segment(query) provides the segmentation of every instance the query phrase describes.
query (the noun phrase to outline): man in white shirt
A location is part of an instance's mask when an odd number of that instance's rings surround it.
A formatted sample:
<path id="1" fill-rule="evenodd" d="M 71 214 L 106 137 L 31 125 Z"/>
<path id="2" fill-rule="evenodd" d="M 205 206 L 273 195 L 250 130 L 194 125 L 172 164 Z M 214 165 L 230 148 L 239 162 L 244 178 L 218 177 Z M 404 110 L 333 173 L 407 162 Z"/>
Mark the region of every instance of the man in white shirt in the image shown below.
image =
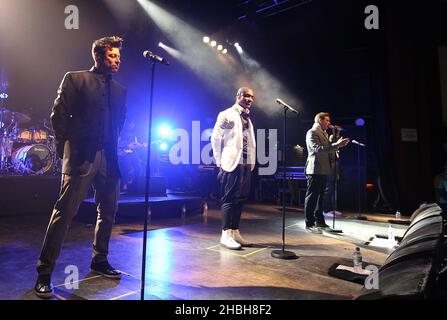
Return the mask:
<path id="1" fill-rule="evenodd" d="M 256 158 L 256 145 L 253 126 L 249 116 L 251 106 L 254 99 L 254 94 L 252 89 L 247 87 L 242 87 L 237 91 L 235 104 L 231 107 L 219 113 L 211 138 L 212 147 L 216 164 L 220 169 L 218 176 L 221 191 L 222 233 L 220 243 L 227 248 L 236 250 L 241 248 L 241 246 L 250 246 L 249 242 L 242 238 L 239 229 L 240 220 L 244 201 L 248 198 L 250 189 L 251 173 L 254 170 Z"/>

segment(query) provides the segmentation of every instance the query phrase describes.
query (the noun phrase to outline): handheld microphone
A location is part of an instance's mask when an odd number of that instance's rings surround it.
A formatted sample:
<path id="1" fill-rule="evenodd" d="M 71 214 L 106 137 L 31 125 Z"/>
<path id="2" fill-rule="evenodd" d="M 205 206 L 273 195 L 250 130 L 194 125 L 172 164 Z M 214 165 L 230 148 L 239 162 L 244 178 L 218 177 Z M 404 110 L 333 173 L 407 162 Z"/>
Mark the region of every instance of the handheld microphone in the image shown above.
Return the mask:
<path id="1" fill-rule="evenodd" d="M 277 98 L 276 101 L 279 104 L 289 109 L 290 111 L 295 113 L 298 114 L 298 111 L 293 108 L 283 101 L 281 99 Z"/>
<path id="2" fill-rule="evenodd" d="M 148 59 L 152 61 L 159 62 L 166 65 L 170 65 L 170 61 L 169 61 L 162 57 L 154 54 L 151 51 L 147 50 L 143 52 L 143 56 Z"/>
<path id="3" fill-rule="evenodd" d="M 336 130 L 343 131 L 346 130 L 341 127 L 336 125 L 329 125 L 328 128 L 332 130 Z"/>

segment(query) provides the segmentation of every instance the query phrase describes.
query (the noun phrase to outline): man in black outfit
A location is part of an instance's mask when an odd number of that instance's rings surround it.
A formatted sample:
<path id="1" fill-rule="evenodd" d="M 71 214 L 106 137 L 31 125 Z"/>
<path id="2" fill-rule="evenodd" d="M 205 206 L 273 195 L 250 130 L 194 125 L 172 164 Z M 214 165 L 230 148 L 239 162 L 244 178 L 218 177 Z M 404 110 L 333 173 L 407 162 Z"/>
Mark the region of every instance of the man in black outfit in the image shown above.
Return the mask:
<path id="1" fill-rule="evenodd" d="M 61 188 L 59 197 L 55 204 L 37 264 L 38 277 L 34 290 L 38 297 L 47 298 L 52 297 L 53 289 L 51 276 L 68 228 L 91 184 L 94 188 L 98 214 L 94 236 L 91 271 L 109 278 L 120 278 L 121 273 L 110 265 L 107 258 L 109 241 L 116 212 L 119 194 L 120 176 L 117 152 L 118 137 L 124 123 L 126 110 L 126 89 L 113 79 L 112 75 L 118 72 L 120 65 L 120 51 L 123 39 L 115 36 L 98 39 L 92 43 L 92 55 L 96 65 L 89 70 L 66 73 L 59 88 L 54 104 L 51 116 L 51 121 L 55 134 L 55 142 L 58 155 L 63 159 Z"/>

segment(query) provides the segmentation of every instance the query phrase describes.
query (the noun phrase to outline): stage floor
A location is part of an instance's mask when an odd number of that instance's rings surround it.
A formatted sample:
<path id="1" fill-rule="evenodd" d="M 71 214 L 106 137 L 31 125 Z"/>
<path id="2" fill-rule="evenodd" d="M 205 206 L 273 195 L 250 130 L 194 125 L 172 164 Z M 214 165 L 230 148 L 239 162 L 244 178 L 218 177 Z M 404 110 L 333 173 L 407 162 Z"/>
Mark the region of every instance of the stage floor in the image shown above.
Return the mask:
<path id="1" fill-rule="evenodd" d="M 321 235 L 307 233 L 304 229 L 304 216 L 300 208 L 291 208 L 287 212 L 286 227 L 286 250 L 292 250 L 300 257 L 295 260 L 281 260 L 270 257 L 272 249 L 281 249 L 282 229 L 282 214 L 280 206 L 250 204 L 244 211 L 241 224 L 241 232 L 249 240 L 256 243 L 255 247 L 234 251 L 223 248 L 219 245 L 220 233 L 220 214 L 216 205 L 211 204 L 207 215 L 198 215 L 181 219 L 164 219 L 152 221 L 148 235 L 145 300 L 199 300 L 280 299 L 290 300 L 301 299 L 351 299 L 361 290 L 361 285 L 328 276 L 328 270 L 335 262 L 352 266 L 352 255 L 357 244 L 362 247 L 364 264 L 382 265 L 391 249 L 365 246 L 365 242 L 376 234 L 387 234 L 388 223 L 356 220 L 345 218 L 337 219 L 336 227 L 343 229 L 343 234 L 337 235 L 325 233 Z M 110 244 L 109 260 L 111 264 L 126 273 L 121 280 L 111 280 L 89 273 L 93 225 L 74 221 L 70 230 L 53 276 L 53 282 L 56 287 L 54 299 L 85 300 L 136 300 L 140 298 L 141 259 L 142 245 L 142 223 L 120 223 L 115 226 Z M 36 276 L 35 265 L 48 220 L 47 215 L 0 217 L 0 299 L 37 299 L 32 291 Z M 64 285 L 66 277 L 74 274 L 66 266 L 75 266 L 79 271 L 78 288 L 69 289 Z M 402 236 L 407 226 L 395 225 L 396 235 Z M 332 225 L 332 220 L 327 218 L 327 223 Z"/>

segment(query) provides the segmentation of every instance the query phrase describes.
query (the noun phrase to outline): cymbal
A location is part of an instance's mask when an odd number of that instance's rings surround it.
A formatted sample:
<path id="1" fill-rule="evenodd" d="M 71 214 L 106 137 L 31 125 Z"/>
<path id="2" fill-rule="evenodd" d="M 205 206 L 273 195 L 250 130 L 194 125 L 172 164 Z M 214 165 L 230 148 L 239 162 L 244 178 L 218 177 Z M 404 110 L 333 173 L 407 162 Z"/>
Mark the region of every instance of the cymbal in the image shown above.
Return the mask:
<path id="1" fill-rule="evenodd" d="M 31 121 L 31 117 L 26 114 L 18 112 L 11 111 L 6 108 L 0 108 L 0 119 L 2 119 L 4 123 L 12 122 L 16 122 L 19 124 L 23 124 L 27 123 Z"/>

